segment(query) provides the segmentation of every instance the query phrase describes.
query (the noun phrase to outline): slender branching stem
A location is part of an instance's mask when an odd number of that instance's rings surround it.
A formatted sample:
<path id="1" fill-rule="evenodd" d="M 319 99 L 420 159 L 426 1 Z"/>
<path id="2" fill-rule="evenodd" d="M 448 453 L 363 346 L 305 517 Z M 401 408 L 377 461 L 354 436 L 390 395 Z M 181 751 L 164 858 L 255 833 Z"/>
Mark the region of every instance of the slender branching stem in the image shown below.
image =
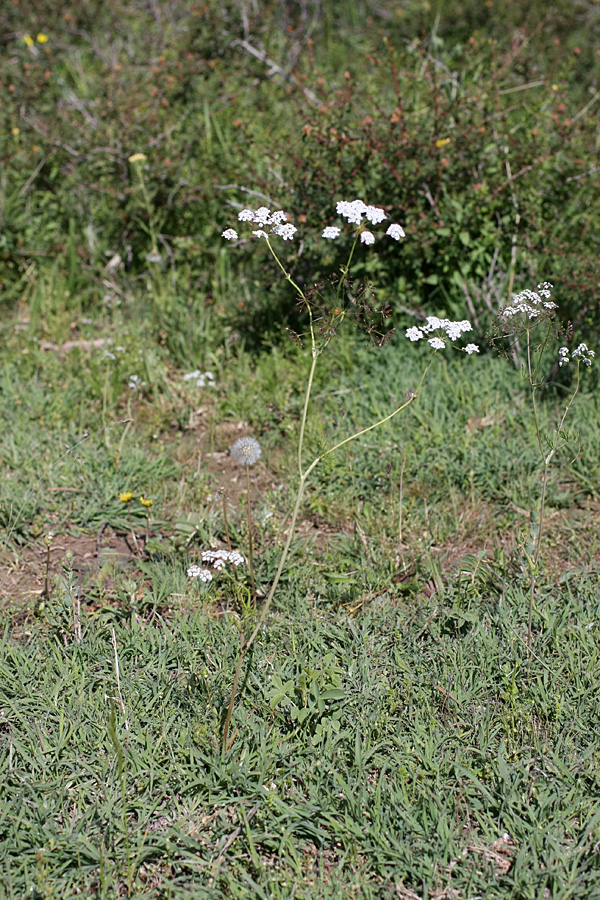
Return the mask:
<path id="1" fill-rule="evenodd" d="M 417 399 L 435 354 L 432 354 L 415 391 L 410 393 L 405 402 L 388 415 L 369 426 L 347 437 L 316 457 L 304 471 L 300 470 L 300 477 L 293 509 L 288 528 L 288 534 L 279 561 L 275 576 L 257 622 L 249 637 L 245 641 L 242 637 L 242 644 L 232 687 L 232 691 L 224 729 L 223 752 L 227 750 L 227 737 L 242 665 L 245 657 L 260 631 L 268 613 L 287 559 L 295 532 L 295 526 L 304 495 L 307 480 L 318 464 L 326 457 L 350 442 L 388 422 L 409 406 Z M 311 386 L 317 357 L 313 357 L 311 368 L 311 376 L 307 390 L 303 412 L 300 432 L 303 437 L 309 403 Z M 299 460 L 302 453 L 302 443 L 299 445 Z"/>
<path id="2" fill-rule="evenodd" d="M 246 466 L 247 484 L 247 508 L 248 530 L 249 559 L 250 563 L 251 585 L 252 596 L 254 605 L 256 605 L 255 580 L 254 573 L 254 563 L 253 544 L 252 525 L 251 506 L 250 483 L 249 466 Z"/>

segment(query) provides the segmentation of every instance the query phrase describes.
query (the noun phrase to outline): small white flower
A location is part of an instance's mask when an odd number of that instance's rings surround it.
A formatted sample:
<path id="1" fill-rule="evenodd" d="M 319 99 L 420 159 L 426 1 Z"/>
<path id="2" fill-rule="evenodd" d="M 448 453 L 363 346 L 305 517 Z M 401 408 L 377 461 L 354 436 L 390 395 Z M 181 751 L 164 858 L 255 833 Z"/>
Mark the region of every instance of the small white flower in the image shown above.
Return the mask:
<path id="1" fill-rule="evenodd" d="M 237 232 L 233 228 L 228 228 L 222 232 L 222 237 L 228 240 L 237 240 L 238 236 Z"/>
<path id="2" fill-rule="evenodd" d="M 259 229 L 253 231 L 252 234 L 259 239 L 263 238 L 267 239 L 268 237 L 267 233 L 264 231 Z"/>
<path id="3" fill-rule="evenodd" d="M 369 205 L 366 208 L 365 212 L 365 216 L 369 222 L 374 225 L 378 224 L 383 221 L 387 218 L 385 211 L 383 209 Z"/>
<path id="4" fill-rule="evenodd" d="M 405 333 L 406 338 L 414 342 L 419 340 L 423 338 L 424 334 L 422 330 L 416 326 L 414 326 L 407 329 Z"/>
<path id="5" fill-rule="evenodd" d="M 372 232 L 364 230 L 361 234 L 360 238 L 362 243 L 367 245 L 371 245 L 375 243 L 375 238 Z"/>
<path id="6" fill-rule="evenodd" d="M 435 330 L 444 329 L 445 323 L 449 320 L 445 320 L 435 316 L 428 316 L 426 319 L 426 324 L 421 327 L 424 333 L 428 333 Z"/>
<path id="7" fill-rule="evenodd" d="M 457 340 L 462 334 L 464 332 L 473 330 L 470 321 L 464 320 L 457 322 L 452 322 L 448 320 L 444 320 L 443 328 L 448 336 L 450 340 Z"/>
<path id="8" fill-rule="evenodd" d="M 585 343 L 580 343 L 578 347 L 572 352 L 572 359 L 580 359 L 586 366 L 590 367 L 592 363 L 592 359 L 595 358 L 595 352 L 589 349 Z"/>
<path id="9" fill-rule="evenodd" d="M 249 209 L 244 209 L 238 213 L 238 221 L 254 221 L 254 216 L 255 214 L 253 210 Z"/>
<path id="10" fill-rule="evenodd" d="M 199 388 L 210 387 L 215 387 L 215 378 L 212 372 L 201 373 L 198 369 L 183 376 L 183 381 L 188 382 L 195 382 L 195 386 Z"/>
<path id="11" fill-rule="evenodd" d="M 363 215 L 366 211 L 367 207 L 362 200 L 357 199 L 351 202 L 347 201 L 339 201 L 336 205 L 336 212 L 344 218 L 348 220 L 350 224 L 354 224 L 359 225 Z"/>
<path id="12" fill-rule="evenodd" d="M 444 341 L 437 337 L 432 338 L 428 339 L 428 343 L 436 350 L 440 349 L 444 349 L 446 345 Z"/>
<path id="13" fill-rule="evenodd" d="M 391 224 L 386 231 L 386 235 L 397 241 L 405 237 L 405 233 L 403 229 L 400 225 L 396 224 Z"/>
<path id="14" fill-rule="evenodd" d="M 340 228 L 336 226 L 328 226 L 323 230 L 322 234 L 322 238 L 329 239 L 335 239 L 339 236 L 340 232 Z"/>
<path id="15" fill-rule="evenodd" d="M 202 582 L 207 583 L 212 581 L 213 577 L 211 572 L 207 569 L 202 568 L 197 565 L 192 565 L 187 571 L 188 577 L 195 578 L 199 578 Z"/>
<path id="16" fill-rule="evenodd" d="M 292 240 L 294 235 L 297 230 L 295 226 L 290 223 L 286 224 L 279 224 L 272 228 L 272 232 L 279 236 L 284 240 Z"/>
<path id="17" fill-rule="evenodd" d="M 472 343 L 468 343 L 464 349 L 464 350 L 468 355 L 472 355 L 474 353 L 480 353 L 478 345 Z"/>
<path id="18" fill-rule="evenodd" d="M 287 222 L 287 215 L 283 210 L 279 210 L 274 212 L 271 216 L 271 223 L 276 226 L 276 225 L 280 225 Z"/>
<path id="19" fill-rule="evenodd" d="M 140 376 L 134 374 L 134 375 L 129 376 L 128 385 L 131 390 L 136 391 L 141 387 L 145 385 Z"/>
<path id="20" fill-rule="evenodd" d="M 270 209 L 266 207 L 261 207 L 256 210 L 253 217 L 253 221 L 260 226 L 264 226 L 272 224 L 272 221 Z"/>

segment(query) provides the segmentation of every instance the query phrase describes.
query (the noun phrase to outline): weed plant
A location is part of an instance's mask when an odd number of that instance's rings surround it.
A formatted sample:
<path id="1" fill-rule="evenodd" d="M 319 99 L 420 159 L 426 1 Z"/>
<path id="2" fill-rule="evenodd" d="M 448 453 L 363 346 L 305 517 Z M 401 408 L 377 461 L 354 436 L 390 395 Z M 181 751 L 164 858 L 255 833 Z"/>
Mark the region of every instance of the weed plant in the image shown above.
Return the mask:
<path id="1" fill-rule="evenodd" d="M 71 5 L 17 0 L 1 8 L 0 279 L 2 285 L 0 435 L 0 897 L 297 898 L 595 898 L 598 894 L 597 710 L 600 414 L 596 366 L 580 381 L 578 346 L 597 335 L 596 143 L 598 3 L 561 0 L 548 6 L 442 0 L 434 12 L 423 2 L 232 2 Z M 508 347 L 509 363 L 483 351 L 482 336 L 519 285 L 533 283 L 547 276 L 569 330 L 558 359 L 551 342 L 527 363 L 527 334 Z M 381 197 L 408 239 L 377 238 L 381 222 L 351 232 L 328 219 L 335 199 Z M 287 209 L 299 232 L 218 243 L 227 212 Z M 482 352 L 478 361 L 431 348 L 449 336 L 434 324 L 463 317 L 465 308 Z M 243 474 L 227 454 L 234 441 L 247 433 L 261 444 L 261 461 Z M 210 583 L 185 576 L 194 566 L 215 576 Z M 249 533 L 258 611 L 252 604 Z M 326 221 L 340 236 L 322 237 Z"/>

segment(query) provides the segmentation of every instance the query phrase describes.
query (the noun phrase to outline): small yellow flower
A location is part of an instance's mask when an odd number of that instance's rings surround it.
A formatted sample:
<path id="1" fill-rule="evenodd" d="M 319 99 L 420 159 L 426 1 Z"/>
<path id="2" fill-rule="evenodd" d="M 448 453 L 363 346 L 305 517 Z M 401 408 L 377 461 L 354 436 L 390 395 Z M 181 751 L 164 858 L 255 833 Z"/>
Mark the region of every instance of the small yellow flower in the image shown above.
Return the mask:
<path id="1" fill-rule="evenodd" d="M 47 42 L 49 37 L 45 34 L 40 32 L 41 33 L 38 33 L 36 38 L 38 43 L 43 44 Z"/>
<path id="2" fill-rule="evenodd" d="M 33 144 L 35 145 L 32 145 L 32 150 L 35 152 L 39 152 L 41 149 L 41 147 L 37 145 Z"/>
<path id="3" fill-rule="evenodd" d="M 554 92 L 556 92 L 560 89 L 559 88 L 557 84 L 553 84 L 552 83 L 551 88 Z"/>
<path id="4" fill-rule="evenodd" d="M 146 498 L 142 495 L 141 497 L 140 495 L 140 502 L 144 507 L 148 508 L 152 507 L 153 503 L 154 502 L 150 499 Z"/>
<path id="5" fill-rule="evenodd" d="M 124 492 L 119 495 L 119 499 L 124 503 L 129 503 L 134 498 L 134 494 L 131 492 Z"/>
<path id="6" fill-rule="evenodd" d="M 29 47 L 33 46 L 34 44 L 33 38 L 28 34 L 25 34 L 23 37 L 25 44 Z"/>
<path id="7" fill-rule="evenodd" d="M 135 164 L 139 162 L 144 162 L 147 158 L 145 154 L 141 153 L 136 153 L 128 158 L 128 163 Z"/>
<path id="8" fill-rule="evenodd" d="M 449 138 L 445 138 L 443 139 L 438 139 L 436 142 L 436 148 L 440 148 L 443 147 L 449 143 L 451 139 Z"/>
<path id="9" fill-rule="evenodd" d="M 17 136 L 20 134 L 20 130 L 18 127 L 15 127 L 11 128 L 11 134 L 16 137 Z"/>

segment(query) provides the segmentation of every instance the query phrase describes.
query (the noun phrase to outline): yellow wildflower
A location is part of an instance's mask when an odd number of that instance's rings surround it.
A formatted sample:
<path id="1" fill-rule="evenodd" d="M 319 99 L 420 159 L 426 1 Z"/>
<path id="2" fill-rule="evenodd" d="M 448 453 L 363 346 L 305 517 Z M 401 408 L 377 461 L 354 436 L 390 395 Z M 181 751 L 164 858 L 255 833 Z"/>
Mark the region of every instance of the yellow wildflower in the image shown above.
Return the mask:
<path id="1" fill-rule="evenodd" d="M 36 38 L 38 43 L 45 44 L 48 40 L 48 38 L 46 34 L 39 32 L 41 33 L 38 33 Z"/>
<path id="2" fill-rule="evenodd" d="M 14 136 L 18 136 L 20 132 L 20 130 L 18 127 L 15 127 L 11 128 L 11 134 Z"/>
<path id="3" fill-rule="evenodd" d="M 25 34 L 23 37 L 25 44 L 29 47 L 33 46 L 34 44 L 33 38 L 28 34 Z"/>
<path id="4" fill-rule="evenodd" d="M 134 498 L 134 494 L 131 492 L 124 492 L 119 495 L 119 499 L 124 503 L 128 503 Z"/>
<path id="5" fill-rule="evenodd" d="M 438 139 L 436 142 L 436 148 L 440 148 L 446 145 L 450 142 L 451 138 L 446 138 L 442 139 Z"/>
<path id="6" fill-rule="evenodd" d="M 138 152 L 129 157 L 128 160 L 129 163 L 133 164 L 146 161 L 147 158 L 145 154 Z"/>
<path id="7" fill-rule="evenodd" d="M 140 502 L 144 507 L 149 508 L 153 505 L 153 501 L 150 499 L 146 498 L 142 495 L 141 497 L 140 495 Z"/>

